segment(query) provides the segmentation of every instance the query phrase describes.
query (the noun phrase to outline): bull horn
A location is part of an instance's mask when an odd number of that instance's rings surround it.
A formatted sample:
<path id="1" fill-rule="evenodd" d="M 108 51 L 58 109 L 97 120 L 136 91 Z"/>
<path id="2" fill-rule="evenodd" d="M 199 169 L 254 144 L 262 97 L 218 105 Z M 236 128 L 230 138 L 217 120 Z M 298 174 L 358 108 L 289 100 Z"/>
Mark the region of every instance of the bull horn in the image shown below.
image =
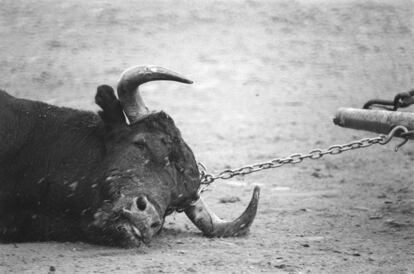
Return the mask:
<path id="1" fill-rule="evenodd" d="M 142 84 L 150 81 L 161 80 L 167 80 L 190 84 L 194 83 L 179 74 L 164 68 L 153 66 L 137 66 L 125 70 L 121 75 L 117 88 L 118 97 L 125 113 L 131 123 L 135 122 L 141 117 L 149 113 L 149 110 L 146 106 L 140 94 L 139 87 Z"/>
<path id="2" fill-rule="evenodd" d="M 223 221 L 212 212 L 204 203 L 201 198 L 200 198 L 186 209 L 185 212 L 187 216 L 203 233 L 205 235 L 209 237 L 228 237 L 245 235 L 248 231 L 255 217 L 257 211 L 260 189 L 257 185 L 254 189 L 250 203 L 242 215 L 233 221 Z"/>

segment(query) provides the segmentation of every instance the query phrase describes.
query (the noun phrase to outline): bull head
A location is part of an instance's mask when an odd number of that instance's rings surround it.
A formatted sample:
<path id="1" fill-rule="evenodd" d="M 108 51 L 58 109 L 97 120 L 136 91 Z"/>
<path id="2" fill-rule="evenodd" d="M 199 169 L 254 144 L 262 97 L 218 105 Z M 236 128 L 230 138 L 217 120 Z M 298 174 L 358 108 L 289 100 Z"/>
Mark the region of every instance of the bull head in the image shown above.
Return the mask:
<path id="1" fill-rule="evenodd" d="M 177 209 L 182 209 L 192 222 L 206 235 L 212 237 L 222 237 L 242 235 L 246 233 L 256 214 L 259 196 L 259 187 L 255 188 L 251 202 L 243 214 L 235 220 L 229 222 L 221 220 L 207 207 L 199 196 L 200 176 L 195 158 L 192 151 L 183 140 L 179 131 L 170 117 L 163 112 L 150 112 L 140 95 L 139 86 L 144 83 L 157 80 L 168 80 L 191 84 L 191 81 L 176 73 L 160 67 L 134 67 L 123 72 L 118 84 L 117 92 L 119 100 L 115 97 L 113 89 L 108 86 L 99 86 L 95 101 L 102 109 L 100 115 L 105 125 L 106 133 L 106 163 L 104 181 L 100 187 L 100 192 L 107 204 L 101 207 L 95 215 L 95 224 L 104 228 L 106 232 L 111 233 L 110 238 L 120 244 L 128 246 L 136 246 L 141 242 L 148 243 L 157 232 L 161 229 L 165 216 Z M 129 125 L 124 116 L 124 112 L 129 121 Z"/>

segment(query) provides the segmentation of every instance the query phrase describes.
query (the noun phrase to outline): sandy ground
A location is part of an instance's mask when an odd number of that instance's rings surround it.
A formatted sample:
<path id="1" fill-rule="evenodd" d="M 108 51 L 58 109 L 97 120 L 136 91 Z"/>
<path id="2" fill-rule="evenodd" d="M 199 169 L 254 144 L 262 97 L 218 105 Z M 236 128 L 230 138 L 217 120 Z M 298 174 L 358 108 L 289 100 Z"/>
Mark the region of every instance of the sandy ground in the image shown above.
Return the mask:
<path id="1" fill-rule="evenodd" d="M 413 17 L 414 3 L 409 1 L 196 1 L 22 1 L 0 0 L 0 87 L 17 96 L 42 100 L 59 105 L 96 110 L 93 101 L 96 86 L 103 83 L 115 85 L 122 70 L 132 65 L 151 64 L 163 66 L 180 72 L 196 82 L 193 86 L 187 86 L 169 82 L 148 84 L 144 88 L 145 101 L 154 109 L 163 109 L 173 117 L 198 158 L 213 172 L 301 152 L 376 135 L 337 127 L 332 124 L 333 113 L 340 107 L 361 107 L 364 102 L 374 97 L 391 98 L 397 93 L 414 87 Z M 414 273 L 414 187 L 412 178 L 414 155 L 414 147 L 412 141 L 395 154 L 393 144 L 373 147 L 246 176 L 215 182 L 205 194 L 206 201 L 221 216 L 228 219 L 236 217 L 248 203 L 254 184 L 262 187 L 261 203 L 249 236 L 241 238 L 205 239 L 181 213 L 167 218 L 167 227 L 151 245 L 137 250 L 128 250 L 89 245 L 84 243 L 36 243 L 0 245 L 0 273 L 259 273 Z M 221 204 L 220 199 L 234 196 L 240 198 L 239 202 Z"/>

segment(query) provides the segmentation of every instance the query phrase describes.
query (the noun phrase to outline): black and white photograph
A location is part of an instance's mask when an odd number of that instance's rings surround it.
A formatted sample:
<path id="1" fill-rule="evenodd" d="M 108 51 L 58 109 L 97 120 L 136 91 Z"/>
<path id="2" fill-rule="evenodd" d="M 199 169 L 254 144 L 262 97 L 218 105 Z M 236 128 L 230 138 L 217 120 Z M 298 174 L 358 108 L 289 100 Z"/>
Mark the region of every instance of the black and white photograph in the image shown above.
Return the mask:
<path id="1" fill-rule="evenodd" d="M 187 0 L 63 1 L 41 0 L 0 0 L 0 273 L 292 273 L 397 273 L 414 273 L 414 2 L 410 0 Z"/>

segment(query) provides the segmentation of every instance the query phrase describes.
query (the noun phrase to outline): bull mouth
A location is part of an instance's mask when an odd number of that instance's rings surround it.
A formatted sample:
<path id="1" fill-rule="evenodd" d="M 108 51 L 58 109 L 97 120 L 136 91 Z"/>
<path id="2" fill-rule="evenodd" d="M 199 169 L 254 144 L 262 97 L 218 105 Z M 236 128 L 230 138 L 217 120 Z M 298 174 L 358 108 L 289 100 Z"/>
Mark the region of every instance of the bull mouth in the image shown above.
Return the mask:
<path id="1" fill-rule="evenodd" d="M 138 228 L 132 224 L 128 222 L 124 222 L 122 223 L 117 225 L 116 228 L 116 234 L 121 238 L 117 238 L 121 241 L 119 243 L 124 246 L 129 248 L 138 247 L 143 243 L 146 244 Z"/>
<path id="2" fill-rule="evenodd" d="M 142 242 L 144 242 L 142 237 L 141 233 L 137 227 L 131 224 L 129 224 L 131 233 L 135 238 L 136 239 Z"/>

